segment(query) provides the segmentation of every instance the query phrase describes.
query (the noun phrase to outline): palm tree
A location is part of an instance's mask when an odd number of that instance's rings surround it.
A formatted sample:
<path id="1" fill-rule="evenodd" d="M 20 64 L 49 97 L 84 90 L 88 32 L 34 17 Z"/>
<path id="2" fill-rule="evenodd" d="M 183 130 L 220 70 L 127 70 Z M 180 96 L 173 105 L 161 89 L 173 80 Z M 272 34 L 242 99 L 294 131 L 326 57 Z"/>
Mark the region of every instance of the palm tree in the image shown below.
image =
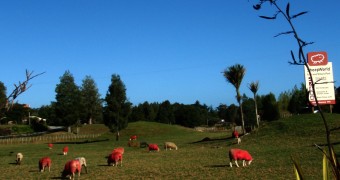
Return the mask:
<path id="1" fill-rule="evenodd" d="M 259 124 L 258 111 L 257 104 L 256 95 L 259 88 L 259 81 L 254 81 L 256 82 L 251 82 L 248 87 L 253 93 L 254 97 L 255 109 L 255 113 L 257 122 L 257 126 L 259 129 Z"/>
<path id="2" fill-rule="evenodd" d="M 236 98 L 240 108 L 241 119 L 242 121 L 242 126 L 243 134 L 247 133 L 246 132 L 245 129 L 243 113 L 242 105 L 241 101 L 242 97 L 241 97 L 239 89 L 243 79 L 246 70 L 243 65 L 237 64 L 236 65 L 228 67 L 228 68 L 224 70 L 223 74 L 227 81 L 228 82 L 232 84 L 235 88 L 237 93 Z"/>

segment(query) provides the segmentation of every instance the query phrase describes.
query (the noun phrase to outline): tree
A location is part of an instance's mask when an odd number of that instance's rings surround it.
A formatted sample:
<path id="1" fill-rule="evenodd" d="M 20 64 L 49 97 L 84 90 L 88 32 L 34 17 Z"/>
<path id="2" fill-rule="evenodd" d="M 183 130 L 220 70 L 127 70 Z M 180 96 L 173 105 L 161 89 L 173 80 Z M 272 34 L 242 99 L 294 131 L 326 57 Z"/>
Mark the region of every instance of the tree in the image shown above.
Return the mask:
<path id="1" fill-rule="evenodd" d="M 258 129 L 259 127 L 259 119 L 258 110 L 256 98 L 257 92 L 259 88 L 259 81 L 254 81 L 256 82 L 252 82 L 250 83 L 248 88 L 252 91 L 254 100 L 255 110 L 255 116 L 257 124 Z"/>
<path id="2" fill-rule="evenodd" d="M 245 129 L 243 113 L 241 98 L 242 98 L 239 89 L 241 84 L 246 70 L 243 65 L 237 64 L 232 66 L 231 66 L 224 70 L 223 74 L 227 81 L 228 82 L 232 84 L 235 87 L 236 91 L 236 98 L 240 108 L 240 113 L 242 124 L 242 129 L 244 134 L 246 133 Z"/>
<path id="3" fill-rule="evenodd" d="M 6 91 L 6 87 L 3 82 L 0 81 L 0 109 L 1 107 L 0 112 L 0 119 L 2 119 L 4 115 L 3 112 L 4 114 L 5 110 L 4 108 L 7 100 Z"/>
<path id="4" fill-rule="evenodd" d="M 262 111 L 262 117 L 264 120 L 271 121 L 278 120 L 280 117 L 280 115 L 276 100 L 275 95 L 273 93 L 269 93 L 269 94 L 264 96 L 262 99 L 262 106 L 263 104 Z"/>
<path id="5" fill-rule="evenodd" d="M 307 96 L 306 89 L 304 84 L 301 84 L 301 88 L 299 89 L 295 86 L 293 90 L 292 89 L 292 94 L 288 105 L 288 109 L 291 113 L 296 114 L 301 113 L 304 108 L 308 106 Z"/>
<path id="6" fill-rule="evenodd" d="M 61 125 L 70 126 L 75 124 L 80 121 L 81 101 L 81 96 L 80 92 L 79 87 L 75 84 L 73 75 L 69 71 L 65 71 L 65 73 L 60 78 L 60 83 L 56 85 L 56 90 L 55 88 L 56 96 L 56 107 L 55 105 L 56 115 L 57 119 L 63 124 Z"/>
<path id="7" fill-rule="evenodd" d="M 160 104 L 156 119 L 156 121 L 161 122 L 159 123 L 174 124 L 175 122 L 175 118 L 173 110 L 171 104 L 168 100 L 167 100 Z"/>
<path id="8" fill-rule="evenodd" d="M 86 123 L 91 124 L 94 122 L 103 120 L 102 119 L 102 103 L 98 89 L 95 82 L 92 78 L 91 76 L 87 76 L 83 79 L 81 89 L 81 93 L 83 100 L 82 99 L 83 105 L 82 103 L 83 107 L 82 115 L 85 120 Z"/>
<path id="9" fill-rule="evenodd" d="M 118 142 L 119 138 L 119 131 L 127 127 L 128 125 L 128 117 L 131 111 L 131 103 L 127 100 L 126 93 L 126 88 L 119 75 L 113 74 L 111 77 L 111 83 L 106 94 L 105 101 L 106 105 L 104 107 L 104 114 L 103 112 L 105 126 L 106 125 L 111 131 L 112 132 L 116 132 L 116 139 Z"/>
<path id="10" fill-rule="evenodd" d="M 334 110 L 332 110 L 336 113 L 340 113 L 340 87 L 339 87 L 335 89 L 335 93 L 336 103 L 334 107 Z"/>

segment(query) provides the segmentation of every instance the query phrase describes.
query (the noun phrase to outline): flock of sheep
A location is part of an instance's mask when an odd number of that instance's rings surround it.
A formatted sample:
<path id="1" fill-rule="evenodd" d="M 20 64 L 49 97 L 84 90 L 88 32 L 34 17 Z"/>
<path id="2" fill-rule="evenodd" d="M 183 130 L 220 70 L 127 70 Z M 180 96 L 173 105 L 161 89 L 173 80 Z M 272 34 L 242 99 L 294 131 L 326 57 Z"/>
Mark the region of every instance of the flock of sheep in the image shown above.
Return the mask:
<path id="1" fill-rule="evenodd" d="M 81 170 L 84 166 L 86 174 L 87 172 L 87 168 L 86 159 L 83 157 L 79 157 L 69 161 L 65 164 L 64 169 L 61 174 L 62 178 L 74 179 L 76 172 L 80 177 Z M 236 166 L 239 167 L 237 161 L 239 160 L 243 161 L 243 166 L 250 165 L 253 159 L 249 152 L 245 150 L 239 149 L 230 149 L 229 152 L 230 167 L 232 167 L 232 161 L 235 161 Z M 119 162 L 121 167 L 123 160 L 124 148 L 122 147 L 116 147 L 107 157 L 107 164 L 110 166 L 114 166 L 118 167 Z M 38 163 L 40 172 L 44 172 L 47 167 L 49 172 L 50 172 L 52 161 L 49 157 L 42 157 Z M 176 144 L 172 142 L 164 142 L 164 149 L 168 150 L 179 150 Z M 161 151 L 157 144 L 148 144 L 144 142 L 147 145 L 149 152 L 154 151 Z M 20 165 L 24 157 L 22 153 L 17 153 L 16 158 L 16 165 Z M 241 141 L 237 131 L 233 131 L 233 136 L 237 139 L 238 145 Z M 132 142 L 137 140 L 137 136 L 135 135 L 130 137 L 129 142 L 129 146 Z M 66 145 L 63 149 L 63 155 L 67 155 L 68 151 L 68 147 Z M 53 144 L 48 144 L 49 149 L 53 149 Z"/>

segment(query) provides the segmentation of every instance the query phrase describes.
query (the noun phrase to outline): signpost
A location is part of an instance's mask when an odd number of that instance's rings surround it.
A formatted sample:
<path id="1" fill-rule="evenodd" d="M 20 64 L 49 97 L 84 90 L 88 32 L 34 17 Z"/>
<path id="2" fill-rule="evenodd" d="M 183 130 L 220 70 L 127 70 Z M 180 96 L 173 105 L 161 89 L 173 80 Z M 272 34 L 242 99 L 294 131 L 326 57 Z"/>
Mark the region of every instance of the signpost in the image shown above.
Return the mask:
<path id="1" fill-rule="evenodd" d="M 330 104 L 336 104 L 335 99 L 334 84 L 333 73 L 332 62 L 328 62 L 327 52 L 311 52 L 307 54 L 308 59 L 308 63 L 307 65 L 311 72 L 311 76 L 309 73 L 306 66 L 304 67 L 305 73 L 305 77 L 306 89 L 307 89 L 309 93 L 308 97 L 309 101 L 312 105 L 316 105 L 315 97 L 317 97 L 318 101 L 320 105 Z M 315 92 L 317 94 L 314 94 L 312 88 L 313 88 L 311 78 L 312 76 L 314 84 Z"/>

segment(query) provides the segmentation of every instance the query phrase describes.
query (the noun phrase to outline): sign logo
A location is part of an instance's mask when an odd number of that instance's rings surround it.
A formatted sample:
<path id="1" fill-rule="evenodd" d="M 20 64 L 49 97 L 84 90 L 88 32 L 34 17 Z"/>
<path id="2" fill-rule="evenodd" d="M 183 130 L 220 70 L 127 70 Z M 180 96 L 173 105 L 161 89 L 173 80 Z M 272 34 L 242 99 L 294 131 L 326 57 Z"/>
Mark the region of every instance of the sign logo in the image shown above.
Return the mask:
<path id="1" fill-rule="evenodd" d="M 311 52 L 307 54 L 308 60 L 308 65 L 310 66 L 314 66 L 327 65 L 328 61 L 327 53 L 325 52 Z"/>

